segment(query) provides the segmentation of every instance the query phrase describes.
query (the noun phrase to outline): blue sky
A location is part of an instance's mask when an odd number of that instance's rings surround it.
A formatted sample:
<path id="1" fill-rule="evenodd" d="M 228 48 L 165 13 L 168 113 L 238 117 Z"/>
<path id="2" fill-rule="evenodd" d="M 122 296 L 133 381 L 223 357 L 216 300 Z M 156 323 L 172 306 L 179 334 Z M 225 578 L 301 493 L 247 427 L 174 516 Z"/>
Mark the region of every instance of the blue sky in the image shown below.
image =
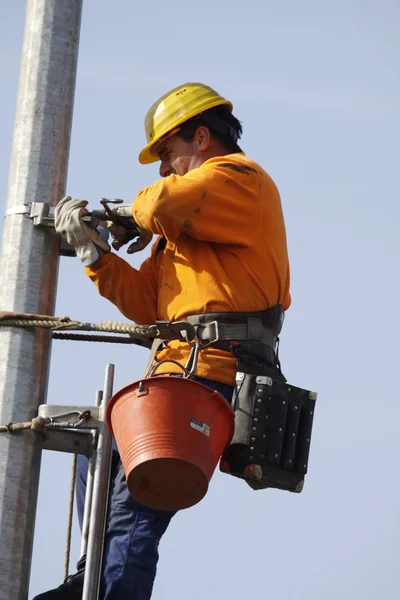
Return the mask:
<path id="1" fill-rule="evenodd" d="M 304 596 L 308 600 L 398 599 L 400 592 L 397 564 L 400 533 L 398 463 L 399 450 L 398 363 L 399 156 L 400 122 L 399 36 L 400 4 L 395 0 L 280 0 L 203 0 L 201 4 L 177 0 L 144 2 L 85 0 L 67 192 L 95 205 L 102 196 L 132 200 L 138 191 L 158 178 L 157 165 L 139 166 L 137 156 L 144 143 L 143 120 L 147 108 L 168 89 L 188 81 L 203 81 L 233 101 L 235 115 L 244 123 L 243 149 L 269 172 L 280 189 L 286 220 L 292 272 L 292 299 L 281 341 L 282 368 L 290 382 L 319 392 L 308 478 L 301 496 L 278 491 L 253 492 L 242 482 L 216 472 L 207 496 L 199 505 L 177 515 L 161 544 L 154 600 L 271 598 L 289 600 Z M 116 389 L 140 377 L 147 355 L 141 349 L 56 342 L 53 348 L 48 402 L 92 404 L 95 390 L 102 386 L 105 363 L 116 363 Z M 71 457 L 45 452 L 43 460 L 30 596 L 61 583 Z M 15 0 L 0 6 L 0 198 L 4 210 L 26 2 Z M 61 259 L 56 314 L 84 320 L 119 319 L 118 311 L 99 296 L 77 260 Z M 79 531 L 74 524 L 73 561 L 79 557 Z M 144 259 L 143 255 L 128 258 L 135 267 Z"/>

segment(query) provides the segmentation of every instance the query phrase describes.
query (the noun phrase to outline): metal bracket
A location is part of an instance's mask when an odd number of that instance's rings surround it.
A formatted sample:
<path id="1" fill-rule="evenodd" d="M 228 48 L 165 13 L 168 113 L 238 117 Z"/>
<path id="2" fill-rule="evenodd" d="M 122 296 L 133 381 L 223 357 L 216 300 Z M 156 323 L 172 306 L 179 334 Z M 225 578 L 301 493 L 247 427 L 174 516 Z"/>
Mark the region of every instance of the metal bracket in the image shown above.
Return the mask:
<path id="1" fill-rule="evenodd" d="M 36 202 L 32 202 L 31 204 L 16 206 L 10 209 L 5 213 L 5 217 L 12 215 L 24 215 L 33 220 L 33 226 L 49 227 L 54 229 L 54 207 L 46 203 Z M 60 247 L 60 255 L 72 257 L 76 256 L 74 248 L 67 242 L 65 238 L 61 236 Z"/>
<path id="2" fill-rule="evenodd" d="M 54 207 L 46 203 L 34 202 L 30 204 L 30 212 L 29 216 L 33 221 L 34 226 L 41 226 L 50 227 L 54 228 Z"/>
<path id="3" fill-rule="evenodd" d="M 46 450 L 50 450 L 68 453 L 82 454 L 88 457 L 92 456 L 94 451 L 97 433 L 92 430 L 99 431 L 103 424 L 100 418 L 100 411 L 98 407 L 94 406 L 84 406 L 54 405 L 44 404 L 39 406 L 38 412 L 38 416 L 54 419 L 53 427 L 59 425 L 59 429 L 44 428 L 42 434 L 42 448 Z M 82 423 L 80 418 L 84 413 L 91 413 Z"/>
<path id="4" fill-rule="evenodd" d="M 84 431 L 60 430 L 55 430 L 45 429 L 43 432 L 42 449 L 74 454 L 81 454 L 90 457 L 94 453 L 95 437 L 92 432 Z"/>
<path id="5" fill-rule="evenodd" d="M 54 228 L 54 207 L 46 203 L 33 202 L 30 206 L 30 212 L 29 216 L 33 221 L 33 226 L 47 227 Z M 76 257 L 75 249 L 66 240 L 63 236 L 61 236 L 60 245 L 60 256 Z"/>

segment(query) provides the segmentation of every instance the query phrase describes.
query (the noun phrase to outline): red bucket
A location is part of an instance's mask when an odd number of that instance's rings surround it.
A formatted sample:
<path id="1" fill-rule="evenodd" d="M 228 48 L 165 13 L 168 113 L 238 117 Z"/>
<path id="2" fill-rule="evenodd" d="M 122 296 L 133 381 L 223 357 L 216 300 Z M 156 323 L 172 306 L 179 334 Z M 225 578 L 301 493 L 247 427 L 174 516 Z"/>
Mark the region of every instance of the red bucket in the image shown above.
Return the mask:
<path id="1" fill-rule="evenodd" d="M 234 414 L 230 405 L 220 393 L 192 380 L 166 376 L 157 376 L 132 383 L 116 393 L 110 401 L 107 410 L 107 423 L 116 440 L 123 465 L 130 494 L 139 502 L 155 509 L 176 510 L 187 508 L 199 502 L 207 492 L 209 482 L 222 453 L 232 439 L 234 427 Z"/>

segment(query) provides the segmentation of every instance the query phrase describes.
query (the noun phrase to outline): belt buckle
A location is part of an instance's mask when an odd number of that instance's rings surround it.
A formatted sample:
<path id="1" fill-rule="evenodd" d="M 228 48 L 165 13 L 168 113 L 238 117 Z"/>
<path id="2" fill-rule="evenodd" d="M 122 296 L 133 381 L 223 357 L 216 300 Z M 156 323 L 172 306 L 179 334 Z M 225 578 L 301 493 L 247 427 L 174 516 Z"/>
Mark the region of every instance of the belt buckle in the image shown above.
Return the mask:
<path id="1" fill-rule="evenodd" d="M 210 322 L 206 324 L 202 324 L 197 326 L 197 332 L 196 330 L 197 339 L 201 347 L 202 348 L 206 348 L 209 346 L 218 342 L 220 338 L 219 335 L 219 326 L 217 321 L 216 320 L 214 321 L 210 321 Z M 200 328 L 204 328 L 205 327 L 209 327 L 214 328 L 213 333 L 213 337 L 209 338 L 207 342 L 203 342 L 203 341 L 199 336 L 199 332 Z"/>

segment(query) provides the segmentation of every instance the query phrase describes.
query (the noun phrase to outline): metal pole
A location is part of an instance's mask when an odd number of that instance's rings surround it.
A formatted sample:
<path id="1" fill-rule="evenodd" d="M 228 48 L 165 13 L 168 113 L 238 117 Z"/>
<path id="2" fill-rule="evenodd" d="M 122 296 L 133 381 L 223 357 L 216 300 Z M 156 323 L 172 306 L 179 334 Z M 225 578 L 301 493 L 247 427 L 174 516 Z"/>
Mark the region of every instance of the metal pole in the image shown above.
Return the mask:
<path id="1" fill-rule="evenodd" d="M 90 513 L 89 535 L 87 547 L 87 555 L 85 567 L 85 575 L 82 600 L 97 600 L 99 591 L 102 559 L 107 512 L 112 450 L 112 437 L 105 421 L 105 417 L 107 405 L 112 395 L 114 374 L 114 365 L 108 364 L 106 368 L 103 397 L 100 407 L 99 419 L 103 422 L 99 431 L 95 470 L 93 482 L 92 505 Z"/>
<path id="2" fill-rule="evenodd" d="M 9 178 L 9 184 L 0 268 L 0 309 L 52 315 L 54 307 L 58 265 L 58 244 L 56 234 L 49 228 L 34 227 L 26 212 L 28 203 L 39 202 L 54 205 L 64 194 L 66 180 L 82 6 L 82 0 L 28 0 L 15 123 Z M 0 435 L 0 600 L 27 600 L 40 465 L 40 441 L 31 431 L 20 435 Z M 0 335 L 0 423 L 29 420 L 37 414 L 38 405 L 45 401 L 48 377 L 51 338 L 48 331 L 2 328 Z"/>
<path id="3" fill-rule="evenodd" d="M 92 503 L 93 487 L 93 482 L 96 460 L 96 451 L 88 460 L 88 469 L 85 494 L 85 498 L 84 513 L 82 526 L 81 545 L 80 556 L 86 556 L 89 533 L 90 515 Z M 103 391 L 96 391 L 96 399 L 95 403 L 97 407 L 101 406 L 103 395 Z M 97 445 L 98 438 L 98 434 L 97 430 L 92 430 L 92 435 Z"/>

